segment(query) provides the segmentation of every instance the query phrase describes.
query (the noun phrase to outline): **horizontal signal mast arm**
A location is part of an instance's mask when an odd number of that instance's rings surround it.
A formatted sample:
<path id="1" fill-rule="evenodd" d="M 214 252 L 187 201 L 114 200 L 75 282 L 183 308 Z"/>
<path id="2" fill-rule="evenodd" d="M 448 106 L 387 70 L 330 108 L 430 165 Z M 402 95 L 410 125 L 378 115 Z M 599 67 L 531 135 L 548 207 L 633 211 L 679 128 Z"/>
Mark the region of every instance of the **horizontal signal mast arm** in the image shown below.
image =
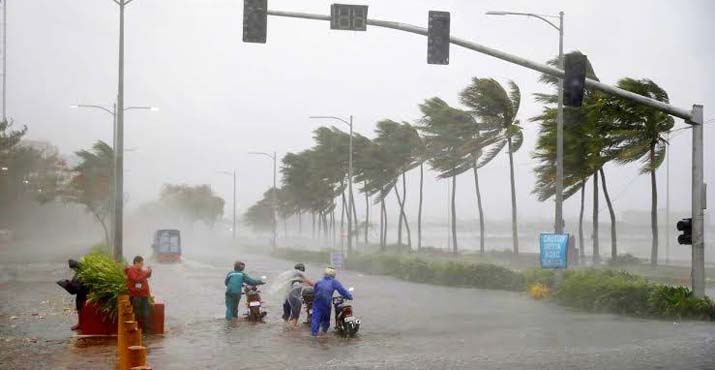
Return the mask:
<path id="1" fill-rule="evenodd" d="M 530 69 L 559 78 L 564 77 L 564 71 L 545 64 L 539 63 L 470 41 L 456 37 L 450 36 L 450 43 Z M 693 119 L 691 110 L 681 108 L 613 86 L 594 80 L 586 78 L 585 82 L 586 86 L 614 95 L 619 96 L 656 109 L 688 121 Z M 428 29 L 410 24 L 372 19 L 367 19 L 367 25 L 393 29 L 428 36 Z M 272 10 L 268 10 L 266 14 L 274 16 L 306 19 L 330 21 L 331 17 L 327 15 Z"/>

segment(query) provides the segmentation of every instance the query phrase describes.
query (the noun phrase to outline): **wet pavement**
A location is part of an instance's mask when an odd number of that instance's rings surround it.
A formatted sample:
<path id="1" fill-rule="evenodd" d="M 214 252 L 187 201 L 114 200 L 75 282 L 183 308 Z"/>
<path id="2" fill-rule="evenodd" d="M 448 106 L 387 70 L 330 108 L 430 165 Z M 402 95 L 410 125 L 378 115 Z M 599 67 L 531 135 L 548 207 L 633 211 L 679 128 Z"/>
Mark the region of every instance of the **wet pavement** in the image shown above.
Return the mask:
<path id="1" fill-rule="evenodd" d="M 715 323 L 677 322 L 635 319 L 613 315 L 575 312 L 549 303 L 533 301 L 523 294 L 507 292 L 443 287 L 409 283 L 391 278 L 341 271 L 337 277 L 346 285 L 355 287 L 354 312 L 363 322 L 358 338 L 348 340 L 331 335 L 317 339 L 310 337 L 307 326 L 289 331 L 280 319 L 282 298 L 264 294 L 269 313 L 265 323 L 227 322 L 223 319 L 223 279 L 237 257 L 247 262 L 247 271 L 254 276 L 267 275 L 269 280 L 293 266 L 293 262 L 274 259 L 263 255 L 233 253 L 227 249 L 208 247 L 201 252 L 187 255 L 184 263 L 175 265 L 154 265 L 154 276 L 150 282 L 157 298 L 167 304 L 167 335 L 148 338 L 149 362 L 155 369 L 475 369 L 715 369 Z M 72 299 L 53 284 L 70 273 L 59 263 L 32 266 L 34 270 L 9 272 L 5 264 L 0 272 L 0 369 L 114 369 L 114 342 L 89 342 L 72 337 L 69 327 L 72 323 Z M 319 276 L 320 266 L 308 265 L 308 274 L 315 279 Z"/>

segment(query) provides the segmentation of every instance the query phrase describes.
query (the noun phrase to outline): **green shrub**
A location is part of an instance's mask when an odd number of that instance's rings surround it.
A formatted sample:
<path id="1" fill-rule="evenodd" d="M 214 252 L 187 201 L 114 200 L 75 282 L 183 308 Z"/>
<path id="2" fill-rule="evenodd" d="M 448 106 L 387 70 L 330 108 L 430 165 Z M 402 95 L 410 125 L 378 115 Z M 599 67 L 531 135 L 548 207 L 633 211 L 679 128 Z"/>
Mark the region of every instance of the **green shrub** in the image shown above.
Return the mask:
<path id="1" fill-rule="evenodd" d="M 88 301 L 99 305 L 101 310 L 107 314 L 111 319 L 116 318 L 117 312 L 117 297 L 122 294 L 127 294 L 126 282 L 126 278 L 123 265 L 113 260 L 109 255 L 99 252 L 93 252 L 84 256 L 81 260 L 81 265 L 79 271 L 79 279 L 89 288 Z"/>
<path id="2" fill-rule="evenodd" d="M 554 294 L 556 301 L 564 305 L 588 311 L 603 312 L 611 312 L 641 316 L 648 314 L 648 299 L 651 286 L 644 278 L 619 271 L 589 269 L 578 271 L 566 271 L 563 280 Z"/>
<path id="3" fill-rule="evenodd" d="M 614 258 L 609 259 L 607 263 L 610 266 L 628 266 L 641 264 L 641 260 L 634 256 L 630 254 L 625 254 L 623 255 L 619 255 Z"/>
<path id="4" fill-rule="evenodd" d="M 649 303 L 651 311 L 654 315 L 671 318 L 688 319 L 715 320 L 715 304 L 708 298 L 698 298 L 693 295 L 691 290 L 685 287 L 657 286 L 650 292 Z"/>

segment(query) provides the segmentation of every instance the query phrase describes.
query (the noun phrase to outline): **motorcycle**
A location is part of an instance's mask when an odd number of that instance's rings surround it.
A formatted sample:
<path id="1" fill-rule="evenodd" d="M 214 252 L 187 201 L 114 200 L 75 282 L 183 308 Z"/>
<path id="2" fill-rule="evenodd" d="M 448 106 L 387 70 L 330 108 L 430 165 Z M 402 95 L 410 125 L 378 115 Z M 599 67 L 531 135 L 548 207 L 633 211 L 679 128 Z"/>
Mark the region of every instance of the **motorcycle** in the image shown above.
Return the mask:
<path id="1" fill-rule="evenodd" d="M 259 322 L 263 322 L 263 320 L 267 314 L 267 311 L 262 310 L 263 302 L 260 295 L 261 291 L 259 290 L 257 286 L 252 286 L 244 284 L 244 293 L 243 293 L 246 297 L 246 303 L 248 310 L 246 313 L 246 318 L 250 321 Z"/>
<path id="2" fill-rule="evenodd" d="M 313 311 L 313 304 L 314 296 L 313 289 L 307 286 L 302 292 L 303 303 L 305 307 L 306 316 L 306 320 L 303 324 L 309 325 L 311 324 Z"/>
<path id="3" fill-rule="evenodd" d="M 361 321 L 353 315 L 352 305 L 346 303 L 346 299 L 340 296 L 332 298 L 335 311 L 335 326 L 337 334 L 351 338 L 356 335 L 360 327 Z M 349 291 L 353 290 L 351 287 Z"/>

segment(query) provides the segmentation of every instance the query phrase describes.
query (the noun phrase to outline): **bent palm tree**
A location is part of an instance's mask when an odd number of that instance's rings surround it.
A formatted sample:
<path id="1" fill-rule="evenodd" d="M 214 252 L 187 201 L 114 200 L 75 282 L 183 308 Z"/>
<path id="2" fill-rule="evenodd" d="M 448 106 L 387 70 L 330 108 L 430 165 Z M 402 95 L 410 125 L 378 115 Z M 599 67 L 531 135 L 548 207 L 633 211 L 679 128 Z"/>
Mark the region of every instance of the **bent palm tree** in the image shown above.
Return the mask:
<path id="1" fill-rule="evenodd" d="M 652 236 L 651 265 L 657 265 L 658 255 L 657 191 L 656 171 L 665 158 L 667 147 L 666 135 L 674 125 L 674 119 L 666 113 L 614 96 L 604 97 L 601 107 L 601 114 L 613 122 L 614 128 L 611 132 L 616 145 L 611 151 L 618 162 L 625 163 L 640 161 L 644 164 L 640 168 L 640 174 L 650 173 L 651 181 L 651 228 Z M 623 89 L 667 103 L 669 99 L 666 91 L 652 81 L 647 79 L 638 80 L 630 78 L 623 78 L 616 85 Z"/>
<path id="2" fill-rule="evenodd" d="M 481 160 L 482 165 L 492 160 L 506 146 L 509 159 L 509 168 L 510 178 L 513 251 L 516 255 L 519 251 L 519 246 L 517 224 L 517 211 L 513 157 L 513 153 L 519 150 L 523 142 L 523 132 L 516 117 L 520 106 L 521 95 L 518 87 L 513 81 L 509 81 L 509 93 L 494 79 L 483 79 L 473 78 L 472 82 L 460 95 L 462 103 L 471 109 L 472 114 L 476 117 L 482 129 L 490 131 L 490 135 L 501 135 L 493 147 Z M 476 167 L 475 169 L 475 181 L 476 179 Z"/>

